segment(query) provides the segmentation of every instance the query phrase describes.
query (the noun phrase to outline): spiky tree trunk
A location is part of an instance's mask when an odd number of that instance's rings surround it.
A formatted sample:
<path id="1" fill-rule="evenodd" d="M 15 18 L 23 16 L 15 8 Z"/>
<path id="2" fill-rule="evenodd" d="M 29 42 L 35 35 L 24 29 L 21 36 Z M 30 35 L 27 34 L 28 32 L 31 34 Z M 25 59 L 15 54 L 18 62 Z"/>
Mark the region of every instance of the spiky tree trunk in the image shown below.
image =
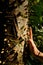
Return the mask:
<path id="1" fill-rule="evenodd" d="M 27 0 L 9 0 L 9 1 L 5 0 L 4 1 L 0 1 L 1 4 L 0 5 L 1 9 L 0 9 L 0 13 L 1 15 L 0 16 L 1 18 L 0 18 L 0 23 L 2 21 L 2 24 L 1 25 L 2 25 L 3 29 L 1 30 L 2 31 L 2 36 L 1 37 L 3 37 L 4 40 L 3 40 L 4 44 L 2 44 L 4 46 L 2 47 L 0 52 L 1 52 L 1 55 L 4 55 L 4 57 L 5 59 L 1 58 L 0 62 L 1 64 L 8 64 L 9 61 L 10 61 L 11 65 L 15 64 L 14 65 L 24 65 L 24 63 L 23 63 L 23 56 L 22 55 L 23 55 L 24 41 L 23 42 L 20 41 L 25 40 L 26 36 L 25 36 L 27 31 L 27 27 L 29 27 L 27 26 L 27 22 L 28 22 L 28 1 Z M 11 63 L 12 60 L 13 62 Z M 15 60 L 16 62 L 14 62 Z M 2 6 L 2 5 L 4 5 Z M 3 7 L 3 6 L 5 6 Z M 7 54 L 5 55 L 5 54 Z M 3 60 L 1 61 L 1 60 Z M 10 60 L 8 61 L 8 60 Z M 2 7 L 1 6 L 2 6 Z M 4 37 L 3 36 L 4 36 Z M 23 38 L 23 39 L 22 39 Z M 1 42 L 2 43 L 2 42 Z"/>

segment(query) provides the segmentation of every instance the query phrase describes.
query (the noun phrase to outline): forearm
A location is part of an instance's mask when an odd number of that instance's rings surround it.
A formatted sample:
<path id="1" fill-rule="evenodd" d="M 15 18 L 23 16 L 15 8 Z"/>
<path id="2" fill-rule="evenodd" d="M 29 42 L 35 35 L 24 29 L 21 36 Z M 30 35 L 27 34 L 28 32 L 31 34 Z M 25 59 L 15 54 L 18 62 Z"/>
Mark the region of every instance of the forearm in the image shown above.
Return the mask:
<path id="1" fill-rule="evenodd" d="M 33 53 L 36 58 L 42 62 L 43 62 L 43 53 L 38 50 L 37 47 L 34 47 L 34 49 Z"/>
<path id="2" fill-rule="evenodd" d="M 34 49 L 34 53 L 36 56 L 39 56 L 40 58 L 43 58 L 43 53 L 39 51 L 37 48 L 36 49 Z M 35 51 L 36 50 L 36 51 Z"/>
<path id="3" fill-rule="evenodd" d="M 28 42 L 29 42 L 30 48 L 31 53 L 38 59 L 41 61 L 43 61 L 43 53 L 39 51 L 35 44 L 34 45 L 34 41 L 30 39 Z"/>

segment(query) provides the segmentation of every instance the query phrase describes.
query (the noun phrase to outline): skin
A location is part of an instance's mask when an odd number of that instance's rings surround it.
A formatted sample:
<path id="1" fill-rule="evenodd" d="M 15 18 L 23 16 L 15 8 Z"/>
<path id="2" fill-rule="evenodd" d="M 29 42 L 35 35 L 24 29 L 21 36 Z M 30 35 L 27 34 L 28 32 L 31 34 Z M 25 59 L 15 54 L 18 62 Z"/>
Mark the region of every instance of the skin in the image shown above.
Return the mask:
<path id="1" fill-rule="evenodd" d="M 29 37 L 30 37 L 28 41 L 27 41 L 30 46 L 30 50 L 32 54 L 33 53 L 34 56 L 42 62 L 43 62 L 43 53 L 40 51 L 38 49 L 35 44 L 33 40 L 32 28 L 30 26 L 30 31 L 28 33 Z"/>

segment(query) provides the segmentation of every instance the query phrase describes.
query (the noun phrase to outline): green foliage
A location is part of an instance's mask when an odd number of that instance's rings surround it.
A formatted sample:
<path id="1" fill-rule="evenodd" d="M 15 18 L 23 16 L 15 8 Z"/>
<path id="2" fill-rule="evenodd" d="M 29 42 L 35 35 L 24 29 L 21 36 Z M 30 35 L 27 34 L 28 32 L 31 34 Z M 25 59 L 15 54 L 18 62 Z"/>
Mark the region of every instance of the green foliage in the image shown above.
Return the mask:
<path id="1" fill-rule="evenodd" d="M 30 10 L 30 21 L 29 25 L 32 26 L 33 30 L 33 34 L 34 40 L 36 43 L 37 47 L 42 47 L 43 43 L 43 25 L 42 27 L 43 21 L 43 2 L 40 0 L 29 0 Z M 41 50 L 43 51 L 42 48 Z"/>
<path id="2" fill-rule="evenodd" d="M 35 43 L 39 50 L 43 52 L 43 1 L 41 0 L 28 0 L 29 2 L 29 7 L 30 15 L 29 20 L 31 21 L 27 24 L 32 27 L 33 31 L 33 36 Z M 35 58 L 34 60 L 36 61 Z M 36 64 L 36 65 L 37 65 L 37 62 Z M 40 65 L 41 65 L 42 64 L 40 64 Z M 34 64 L 34 65 L 35 65 L 35 64 Z M 38 64 L 38 65 L 39 65 L 39 64 Z"/>

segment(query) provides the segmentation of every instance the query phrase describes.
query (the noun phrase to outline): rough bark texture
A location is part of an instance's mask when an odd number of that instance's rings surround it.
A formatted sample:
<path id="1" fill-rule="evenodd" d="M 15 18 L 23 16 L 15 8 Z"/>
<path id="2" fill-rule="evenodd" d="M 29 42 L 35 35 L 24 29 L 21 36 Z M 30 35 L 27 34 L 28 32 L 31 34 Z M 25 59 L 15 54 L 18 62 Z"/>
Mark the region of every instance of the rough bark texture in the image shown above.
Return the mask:
<path id="1" fill-rule="evenodd" d="M 28 0 L 9 0 L 9 6 L 8 6 L 8 10 L 6 10 L 7 15 L 5 17 L 7 19 L 7 22 L 4 24 L 4 27 L 5 29 L 4 30 L 5 30 L 5 38 L 4 38 L 4 42 L 6 43 L 7 40 L 7 45 L 9 46 L 7 48 L 5 48 L 6 53 L 7 51 L 8 57 L 7 57 L 7 61 L 5 60 L 6 61 L 6 64 L 11 64 L 11 65 L 24 65 L 24 62 L 23 62 L 23 49 L 24 49 L 24 42 L 25 42 L 25 38 L 27 38 L 26 32 L 27 33 L 27 29 L 28 29 L 27 21 L 28 22 Z M 14 52 L 12 54 L 10 53 L 12 51 Z M 8 59 L 10 62 L 7 63 Z M 20 38 L 20 37 L 22 37 Z M 23 41 L 22 40 L 23 40 Z M 14 51 L 13 50 L 14 50 Z M 12 61 L 12 62 L 11 62 Z"/>

